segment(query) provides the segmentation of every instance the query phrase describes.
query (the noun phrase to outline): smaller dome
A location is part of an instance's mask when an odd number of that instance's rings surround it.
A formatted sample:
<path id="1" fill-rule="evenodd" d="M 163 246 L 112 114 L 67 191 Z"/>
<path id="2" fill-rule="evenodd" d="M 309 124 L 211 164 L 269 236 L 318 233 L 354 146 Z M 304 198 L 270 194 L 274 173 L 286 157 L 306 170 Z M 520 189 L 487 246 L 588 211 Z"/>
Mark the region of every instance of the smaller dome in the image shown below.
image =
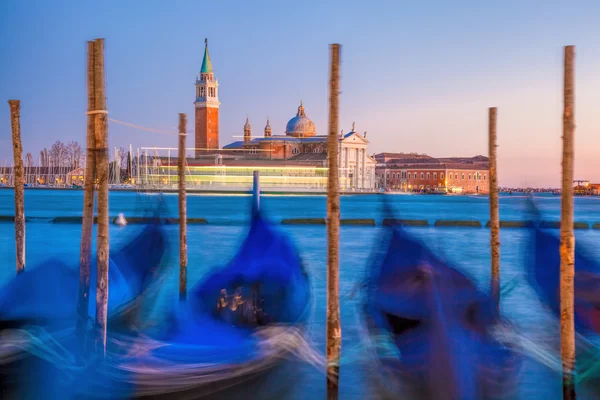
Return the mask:
<path id="1" fill-rule="evenodd" d="M 293 118 L 289 120 L 287 124 L 285 133 L 289 136 L 300 137 L 311 137 L 316 135 L 316 127 L 314 123 L 311 119 L 306 116 L 304 108 L 301 101 L 298 110 L 297 115 Z"/>

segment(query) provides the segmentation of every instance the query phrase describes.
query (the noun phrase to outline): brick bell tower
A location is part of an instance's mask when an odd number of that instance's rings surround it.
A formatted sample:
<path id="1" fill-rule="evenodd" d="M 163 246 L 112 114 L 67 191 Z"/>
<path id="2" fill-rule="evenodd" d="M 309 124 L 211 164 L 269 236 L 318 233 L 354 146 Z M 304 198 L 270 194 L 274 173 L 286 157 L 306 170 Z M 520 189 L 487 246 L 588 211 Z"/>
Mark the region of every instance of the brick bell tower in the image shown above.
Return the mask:
<path id="1" fill-rule="evenodd" d="M 205 49 L 204 56 L 200 73 L 196 80 L 195 120 L 195 156 L 197 157 L 208 149 L 219 149 L 219 114 L 218 87 L 218 81 L 215 79 L 213 69 L 208 50 L 207 39 L 205 39 Z"/>

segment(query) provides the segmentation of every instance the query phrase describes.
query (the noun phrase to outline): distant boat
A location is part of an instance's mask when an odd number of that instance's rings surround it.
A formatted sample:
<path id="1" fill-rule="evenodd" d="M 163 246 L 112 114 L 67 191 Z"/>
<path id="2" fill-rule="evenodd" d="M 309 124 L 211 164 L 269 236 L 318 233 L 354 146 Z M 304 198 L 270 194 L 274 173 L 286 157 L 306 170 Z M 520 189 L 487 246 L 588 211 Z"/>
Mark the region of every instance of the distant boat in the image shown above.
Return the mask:
<path id="1" fill-rule="evenodd" d="M 71 187 L 74 189 L 83 189 L 83 185 L 78 185 L 73 183 Z"/>
<path id="2" fill-rule="evenodd" d="M 444 187 L 436 187 L 432 189 L 425 192 L 425 194 L 438 195 L 444 195 L 448 194 L 448 189 Z"/>
<path id="3" fill-rule="evenodd" d="M 389 195 L 411 195 L 415 194 L 414 192 L 410 191 L 385 191 L 382 193 Z"/>

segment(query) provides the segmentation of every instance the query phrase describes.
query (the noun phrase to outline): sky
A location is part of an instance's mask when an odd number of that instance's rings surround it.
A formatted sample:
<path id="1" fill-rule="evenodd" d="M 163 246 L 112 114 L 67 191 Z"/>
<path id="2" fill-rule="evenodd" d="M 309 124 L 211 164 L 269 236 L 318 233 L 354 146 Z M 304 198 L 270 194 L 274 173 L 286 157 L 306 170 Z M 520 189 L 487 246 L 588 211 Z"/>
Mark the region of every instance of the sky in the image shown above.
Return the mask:
<path id="1" fill-rule="evenodd" d="M 0 6 L 0 99 L 4 99 L 4 110 L 0 111 L 0 165 L 13 163 L 8 99 L 20 99 L 23 148 L 37 159 L 40 150 L 59 140 L 85 142 L 86 118 L 86 41 L 105 37 L 107 107 L 111 118 L 159 130 L 176 131 L 178 112 L 188 113 L 188 130 L 193 130 L 195 79 L 201 67 L 205 37 L 220 87 L 220 146 L 240 138 L 247 114 L 255 135 L 261 135 L 268 115 L 274 134 L 284 134 L 286 121 L 295 116 L 300 99 L 320 134 L 327 134 L 329 43 L 342 44 L 340 126 L 347 133 L 355 120 L 357 132 L 367 131 L 370 154 L 384 151 L 425 153 L 435 157 L 487 155 L 487 108 L 498 107 L 498 170 L 500 186 L 560 187 L 561 166 L 563 46 L 576 44 L 575 178 L 600 182 L 600 2 L 596 0 L 498 1 L 336 1 L 332 0 L 272 1 L 104 0 L 100 2 L 76 0 L 70 1 L 2 0 Z M 177 136 L 149 132 L 109 123 L 109 146 L 177 147 Z M 187 146 L 195 145 L 190 135 Z"/>

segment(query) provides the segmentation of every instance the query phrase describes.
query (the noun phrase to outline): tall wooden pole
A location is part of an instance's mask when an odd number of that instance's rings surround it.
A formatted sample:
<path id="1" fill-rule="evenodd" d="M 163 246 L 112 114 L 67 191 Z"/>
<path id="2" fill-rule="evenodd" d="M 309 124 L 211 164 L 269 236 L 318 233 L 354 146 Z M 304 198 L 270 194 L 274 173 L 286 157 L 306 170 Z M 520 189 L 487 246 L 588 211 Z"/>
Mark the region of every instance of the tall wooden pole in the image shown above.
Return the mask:
<path id="1" fill-rule="evenodd" d="M 88 41 L 87 46 L 87 82 L 88 104 L 87 129 L 86 142 L 86 162 L 84 186 L 84 198 L 81 241 L 80 246 L 80 266 L 79 287 L 78 306 L 77 335 L 84 347 L 86 329 L 88 318 L 90 281 L 91 267 L 93 219 L 94 215 L 94 185 L 96 164 L 95 145 L 94 127 L 95 121 L 95 114 L 89 114 L 95 110 L 94 61 L 94 41 Z"/>
<path id="2" fill-rule="evenodd" d="M 13 177 L 13 181 L 15 197 L 15 221 L 16 255 L 16 271 L 18 275 L 25 270 L 25 227 L 24 204 L 24 173 L 22 155 L 22 149 L 20 129 L 20 100 L 8 100 L 11 118 L 12 137 L 14 158 Z"/>
<path id="3" fill-rule="evenodd" d="M 96 325 L 96 348 L 104 354 L 106 353 L 107 312 L 109 290 L 108 286 L 109 250 L 109 229 L 108 190 L 109 168 L 108 139 L 108 130 L 106 106 L 104 65 L 104 39 L 95 39 L 94 44 L 94 56 L 95 66 L 94 70 L 95 110 L 95 122 L 94 126 L 96 151 L 96 176 L 98 180 L 97 254 L 96 311 L 95 321 Z"/>
<path id="4" fill-rule="evenodd" d="M 574 220 L 573 182 L 575 114 L 574 85 L 574 68 L 575 46 L 566 46 L 564 50 L 564 104 L 563 127 L 562 183 L 561 206 L 560 271 L 561 346 L 561 352 L 563 368 L 563 399 L 575 400 L 575 384 L 574 380 L 575 352 L 574 303 L 574 274 L 575 270 L 574 261 L 575 255 Z"/>
<path id="5" fill-rule="evenodd" d="M 253 171 L 253 188 L 252 192 L 253 194 L 252 203 L 253 201 L 252 208 L 254 214 L 260 210 L 260 173 L 257 169 L 256 171 Z"/>
<path id="6" fill-rule="evenodd" d="M 326 340 L 327 375 L 327 398 L 330 400 L 338 398 L 339 364 L 341 349 L 341 332 L 339 294 L 339 242 L 340 208 L 338 173 L 339 169 L 338 160 L 339 89 L 340 53 L 341 46 L 337 44 L 331 44 L 330 50 L 329 125 L 328 150 L 328 183 L 327 216 L 328 254 L 327 285 L 327 317 Z"/>
<path id="7" fill-rule="evenodd" d="M 179 206 L 180 228 L 179 236 L 180 246 L 180 256 L 179 295 L 180 301 L 185 301 L 187 290 L 187 266 L 188 262 L 187 251 L 187 223 L 186 200 L 185 171 L 185 155 L 186 135 L 187 119 L 186 114 L 179 113 L 179 138 L 178 161 L 179 187 Z"/>
<path id="8" fill-rule="evenodd" d="M 500 238 L 499 215 L 498 185 L 497 180 L 497 141 L 496 136 L 497 128 L 497 108 L 493 107 L 489 109 L 489 122 L 488 126 L 489 132 L 489 197 L 490 205 L 491 259 L 491 295 L 497 308 L 499 309 L 500 295 Z"/>

